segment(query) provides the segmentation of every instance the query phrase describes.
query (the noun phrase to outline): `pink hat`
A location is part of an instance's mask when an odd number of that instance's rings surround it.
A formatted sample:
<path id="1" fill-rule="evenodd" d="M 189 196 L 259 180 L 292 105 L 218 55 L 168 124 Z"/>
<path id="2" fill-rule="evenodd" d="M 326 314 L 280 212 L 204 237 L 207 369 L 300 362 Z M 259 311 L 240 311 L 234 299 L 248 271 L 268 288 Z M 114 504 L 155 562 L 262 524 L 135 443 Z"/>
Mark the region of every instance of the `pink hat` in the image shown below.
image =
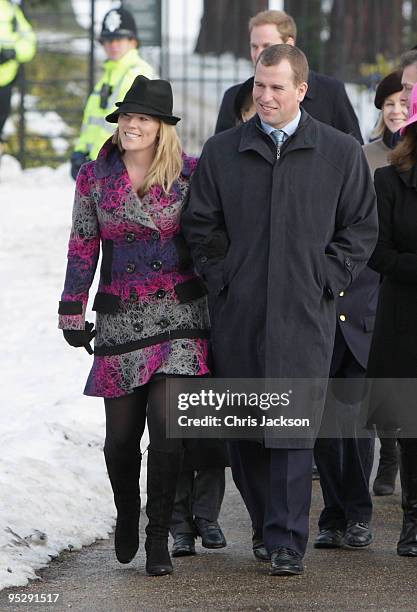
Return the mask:
<path id="1" fill-rule="evenodd" d="M 407 127 L 411 124 L 417 122 L 417 82 L 412 89 L 411 97 L 411 101 L 409 109 L 408 116 L 407 120 L 400 130 L 400 135 L 403 136 Z"/>

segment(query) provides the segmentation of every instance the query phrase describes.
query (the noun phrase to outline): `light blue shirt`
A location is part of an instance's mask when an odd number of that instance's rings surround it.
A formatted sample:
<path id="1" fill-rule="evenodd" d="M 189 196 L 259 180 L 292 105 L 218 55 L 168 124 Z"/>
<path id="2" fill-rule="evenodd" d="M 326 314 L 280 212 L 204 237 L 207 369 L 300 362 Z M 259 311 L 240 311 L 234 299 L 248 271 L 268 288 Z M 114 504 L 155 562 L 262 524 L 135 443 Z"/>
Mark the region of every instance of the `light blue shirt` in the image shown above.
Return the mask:
<path id="1" fill-rule="evenodd" d="M 299 110 L 295 118 L 287 124 L 280 129 L 285 132 L 284 142 L 288 138 L 294 134 L 299 124 L 301 116 L 301 110 Z M 264 130 L 266 134 L 270 136 L 272 132 L 277 129 L 261 120 L 260 119 L 262 129 Z M 273 141 L 272 137 L 271 138 Z"/>

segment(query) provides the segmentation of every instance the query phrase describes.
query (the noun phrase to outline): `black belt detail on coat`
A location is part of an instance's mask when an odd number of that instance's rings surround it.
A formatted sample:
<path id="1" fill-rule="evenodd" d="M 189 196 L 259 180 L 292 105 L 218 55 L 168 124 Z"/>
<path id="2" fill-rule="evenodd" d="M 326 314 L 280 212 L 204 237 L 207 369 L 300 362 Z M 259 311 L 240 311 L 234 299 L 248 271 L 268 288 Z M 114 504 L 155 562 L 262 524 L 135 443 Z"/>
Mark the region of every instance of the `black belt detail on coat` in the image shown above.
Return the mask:
<path id="1" fill-rule="evenodd" d="M 109 294 L 101 292 L 97 292 L 93 303 L 92 310 L 104 314 L 114 314 L 118 312 L 120 308 L 120 297 L 113 294 Z"/>
<path id="2" fill-rule="evenodd" d="M 166 332 L 123 344 L 119 344 L 114 346 L 95 346 L 94 350 L 94 354 L 98 356 L 104 356 L 119 355 L 127 353 L 150 346 L 164 342 L 181 339 L 188 339 L 209 338 L 210 332 L 206 329 L 177 329 Z"/>
<path id="3" fill-rule="evenodd" d="M 83 308 L 82 302 L 76 301 L 73 302 L 69 301 L 60 301 L 59 304 L 58 315 L 75 315 L 82 314 Z"/>

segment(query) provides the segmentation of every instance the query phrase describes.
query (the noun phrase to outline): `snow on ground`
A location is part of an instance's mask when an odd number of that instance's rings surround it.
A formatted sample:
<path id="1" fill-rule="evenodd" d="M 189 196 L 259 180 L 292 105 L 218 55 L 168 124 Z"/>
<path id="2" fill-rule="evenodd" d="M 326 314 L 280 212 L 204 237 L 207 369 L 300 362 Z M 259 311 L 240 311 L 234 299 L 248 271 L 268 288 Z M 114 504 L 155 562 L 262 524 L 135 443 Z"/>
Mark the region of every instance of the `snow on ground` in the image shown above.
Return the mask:
<path id="1" fill-rule="evenodd" d="M 70 177 L 68 163 L 56 170 L 45 168 L 21 171 L 18 163 L 11 157 L 3 156 L 0 166 L 0 276 L 2 283 L 0 302 L 0 335 L 2 342 L 0 369 L 2 381 L 0 409 L 0 588 L 25 585 L 29 578 L 36 578 L 35 570 L 45 565 L 62 550 L 73 550 L 108 536 L 113 527 L 115 513 L 102 452 L 104 437 L 104 411 L 102 399 L 82 396 L 82 392 L 92 359 L 85 351 L 68 346 L 57 328 L 57 308 L 64 277 L 74 184 Z"/>

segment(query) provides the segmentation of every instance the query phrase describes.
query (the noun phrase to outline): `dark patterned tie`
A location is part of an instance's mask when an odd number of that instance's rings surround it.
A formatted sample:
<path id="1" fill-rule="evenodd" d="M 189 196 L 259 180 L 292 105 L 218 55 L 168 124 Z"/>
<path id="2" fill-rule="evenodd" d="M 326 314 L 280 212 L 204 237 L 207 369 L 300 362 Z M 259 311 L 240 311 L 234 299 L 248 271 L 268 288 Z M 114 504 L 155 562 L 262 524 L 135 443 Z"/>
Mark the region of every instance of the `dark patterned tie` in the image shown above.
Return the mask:
<path id="1" fill-rule="evenodd" d="M 284 131 L 280 129 L 274 129 L 270 134 L 276 145 L 277 150 L 276 155 L 276 159 L 280 159 L 280 155 L 281 147 L 284 141 L 285 141 L 286 135 L 285 131 Z"/>

